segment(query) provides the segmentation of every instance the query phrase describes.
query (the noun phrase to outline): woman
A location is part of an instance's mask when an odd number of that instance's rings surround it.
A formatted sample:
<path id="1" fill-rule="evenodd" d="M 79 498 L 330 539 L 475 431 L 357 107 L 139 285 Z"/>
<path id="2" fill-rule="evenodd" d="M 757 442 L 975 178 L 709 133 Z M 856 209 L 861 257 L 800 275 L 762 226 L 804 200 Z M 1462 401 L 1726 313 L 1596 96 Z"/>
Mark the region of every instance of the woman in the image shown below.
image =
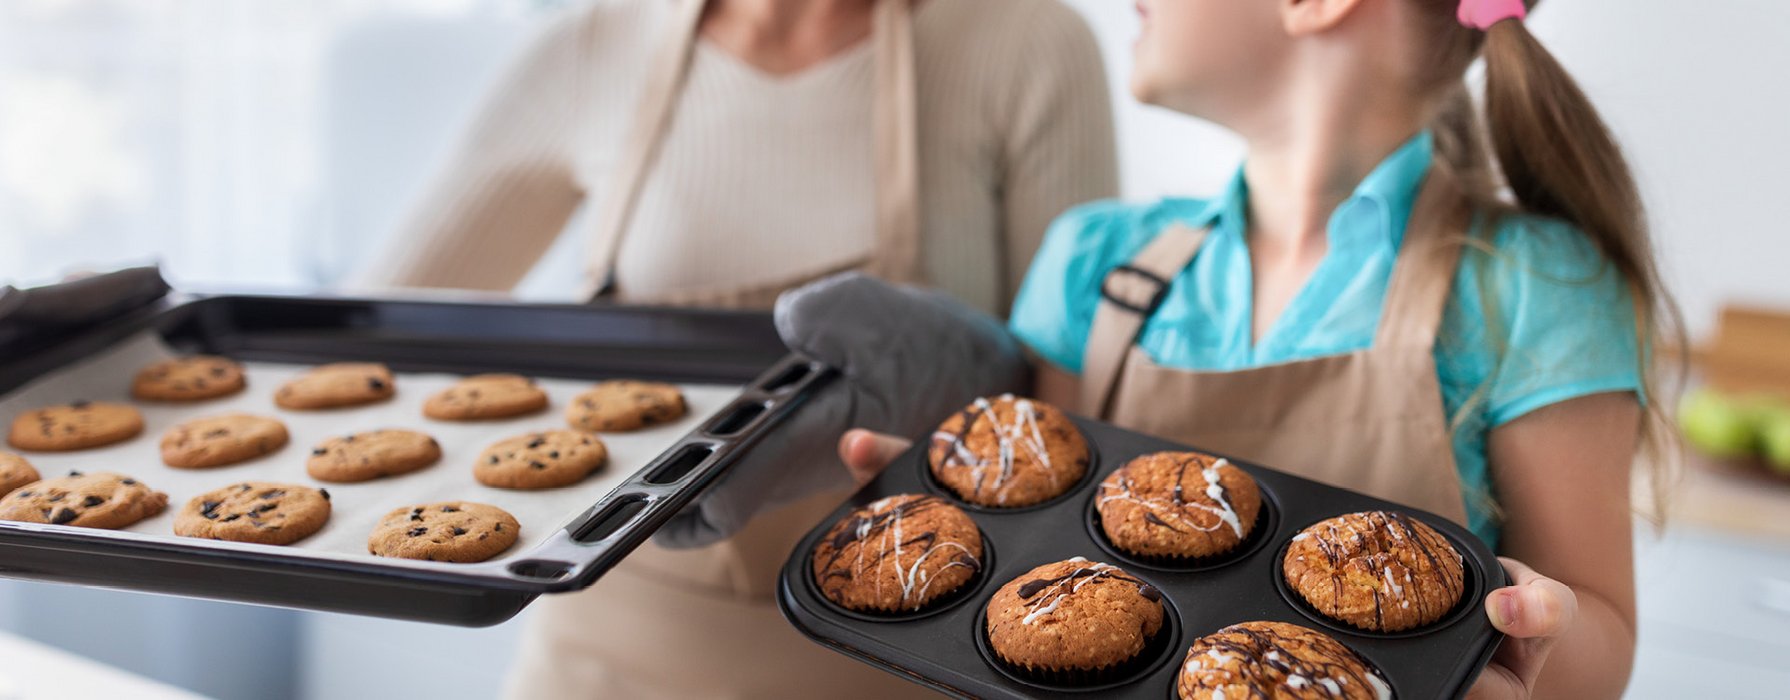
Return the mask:
<path id="1" fill-rule="evenodd" d="M 552 26 L 502 84 L 459 155 L 380 264 L 375 282 L 385 285 L 508 290 L 538 261 L 588 197 L 593 209 L 572 231 L 589 243 L 587 290 L 626 302 L 767 308 L 778 292 L 832 272 L 857 268 L 890 280 L 933 284 L 993 313 L 1007 306 L 1048 222 L 1074 203 L 1113 194 L 1116 182 L 1108 93 L 1096 46 L 1077 14 L 1052 0 L 606 0 L 576 10 Z M 729 541 L 687 553 L 645 546 L 585 593 L 540 600 L 510 690 L 515 697 L 783 697 L 845 686 L 866 697 L 912 694 L 913 687 L 811 644 L 783 623 L 771 600 L 776 570 L 800 534 L 843 496 L 835 492 L 771 513 Z"/>

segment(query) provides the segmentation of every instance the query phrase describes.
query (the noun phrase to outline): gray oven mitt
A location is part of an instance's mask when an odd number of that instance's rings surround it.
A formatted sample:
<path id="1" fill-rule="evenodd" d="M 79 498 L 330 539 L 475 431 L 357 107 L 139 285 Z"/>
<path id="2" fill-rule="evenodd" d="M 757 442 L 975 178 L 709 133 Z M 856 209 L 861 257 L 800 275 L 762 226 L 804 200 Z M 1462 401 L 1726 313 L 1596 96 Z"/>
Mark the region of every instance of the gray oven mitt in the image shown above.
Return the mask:
<path id="1" fill-rule="evenodd" d="M 713 487 L 658 531 L 654 540 L 669 548 L 700 547 L 732 536 L 758 513 L 817 493 L 851 487 L 851 477 L 835 451 L 840 436 L 849 428 L 859 427 L 906 437 L 923 434 L 979 396 L 1022 390 L 1030 372 L 1020 345 L 999 320 L 941 292 L 889 284 L 858 273 L 843 273 L 789 292 L 777 299 L 774 321 L 784 342 L 793 350 L 831 366 L 839 372 L 727 470 Z"/>

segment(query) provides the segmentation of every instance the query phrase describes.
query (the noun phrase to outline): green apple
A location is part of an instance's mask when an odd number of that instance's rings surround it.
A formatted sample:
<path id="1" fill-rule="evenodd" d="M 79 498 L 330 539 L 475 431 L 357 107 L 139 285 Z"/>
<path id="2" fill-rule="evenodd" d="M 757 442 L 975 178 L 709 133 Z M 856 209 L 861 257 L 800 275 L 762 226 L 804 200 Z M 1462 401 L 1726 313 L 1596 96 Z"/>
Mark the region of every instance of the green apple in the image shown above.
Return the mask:
<path id="1" fill-rule="evenodd" d="M 1758 413 L 1744 401 L 1732 398 L 1710 389 L 1702 388 L 1690 393 L 1679 408 L 1678 419 L 1680 429 L 1690 444 L 1710 456 L 1721 458 L 1732 458 L 1749 456 L 1757 451 L 1760 439 Z"/>
<path id="2" fill-rule="evenodd" d="M 1775 471 L 1790 474 L 1790 409 L 1782 406 L 1772 406 L 1761 411 L 1758 420 L 1761 447 L 1766 461 Z"/>

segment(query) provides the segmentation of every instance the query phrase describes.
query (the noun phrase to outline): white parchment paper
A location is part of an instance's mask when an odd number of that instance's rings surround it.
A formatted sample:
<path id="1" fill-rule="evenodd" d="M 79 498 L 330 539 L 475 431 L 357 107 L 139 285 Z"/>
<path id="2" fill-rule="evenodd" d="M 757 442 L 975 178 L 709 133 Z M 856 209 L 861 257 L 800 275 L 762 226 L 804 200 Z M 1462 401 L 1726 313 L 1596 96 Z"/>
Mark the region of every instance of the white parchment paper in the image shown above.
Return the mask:
<path id="1" fill-rule="evenodd" d="M 395 398 L 382 404 L 325 411 L 292 411 L 276 407 L 271 397 L 281 384 L 312 366 L 246 362 L 248 390 L 231 397 L 183 405 L 131 401 L 128 387 L 138 368 L 173 355 L 155 334 L 146 334 L 38 379 L 0 399 L 0 419 L 9 424 L 21 411 L 81 399 L 131 403 L 144 414 L 145 433 L 124 443 L 96 449 L 62 453 L 19 452 L 47 478 L 74 470 L 119 472 L 170 495 L 165 512 L 126 529 L 131 532 L 192 542 L 172 534 L 173 515 L 190 499 L 213 489 L 245 480 L 283 482 L 324 487 L 331 495 L 333 515 L 321 531 L 289 547 L 335 556 L 373 558 L 366 550 L 367 537 L 381 516 L 399 506 L 457 499 L 490 504 L 507 510 L 522 523 L 522 538 L 499 559 L 527 551 L 594 503 L 735 397 L 738 386 L 683 385 L 690 412 L 682 419 L 631 433 L 608 433 L 600 435 L 609 452 L 609 466 L 580 483 L 559 489 L 522 491 L 488 488 L 474 481 L 471 467 L 482 449 L 499 440 L 526 432 L 567 427 L 562 412 L 574 396 L 593 386 L 591 381 L 536 377 L 552 404 L 544 413 L 507 420 L 475 422 L 436 421 L 423 417 L 422 405 L 429 396 L 455 383 L 458 375 L 397 373 Z M 437 439 L 445 454 L 438 464 L 409 474 L 353 484 L 332 484 L 311 479 L 303 467 L 313 447 L 331 436 L 384 428 L 419 430 Z M 161 463 L 159 445 L 163 433 L 181 422 L 199 417 L 238 412 L 273 417 L 285 423 L 293 441 L 273 454 L 248 462 L 206 470 L 174 469 Z M 228 548 L 261 546 L 221 543 Z"/>

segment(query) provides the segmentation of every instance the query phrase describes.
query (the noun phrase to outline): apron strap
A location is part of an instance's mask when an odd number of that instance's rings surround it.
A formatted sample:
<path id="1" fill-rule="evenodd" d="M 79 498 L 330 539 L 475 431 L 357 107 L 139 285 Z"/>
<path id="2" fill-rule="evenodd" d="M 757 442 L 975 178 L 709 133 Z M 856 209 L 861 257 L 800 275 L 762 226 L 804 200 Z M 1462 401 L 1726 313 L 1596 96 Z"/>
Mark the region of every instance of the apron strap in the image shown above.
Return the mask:
<path id="1" fill-rule="evenodd" d="M 1084 353 L 1081 380 L 1081 412 L 1089 417 L 1104 418 L 1130 349 L 1135 343 L 1144 324 L 1161 304 L 1171 283 L 1193 260 L 1210 230 L 1175 224 L 1163 231 L 1129 262 L 1110 271 L 1102 281 L 1101 296 Z"/>
<path id="2" fill-rule="evenodd" d="M 911 0 L 881 0 L 874 9 L 872 38 L 875 63 L 875 86 L 873 128 L 876 187 L 878 253 L 871 261 L 870 273 L 887 280 L 910 283 L 921 282 L 919 205 L 918 122 L 916 67 Z"/>
<path id="3" fill-rule="evenodd" d="M 916 75 L 911 0 L 879 0 L 873 14 L 873 56 L 875 63 L 873 146 L 876 172 L 877 236 L 870 272 L 895 282 L 922 282 L 919 248 L 919 185 Z M 595 213 L 593 253 L 588 266 L 591 298 L 613 292 L 614 264 L 644 184 L 671 123 L 674 109 L 686 83 L 706 0 L 680 0 L 675 17 L 651 62 L 645 87 L 624 142 L 621 157 Z"/>
<path id="4" fill-rule="evenodd" d="M 1432 168 L 1426 175 L 1413 210 L 1389 283 L 1374 344 L 1376 348 L 1433 348 L 1463 250 L 1471 217 L 1452 175 L 1440 168 Z"/>
<path id="5" fill-rule="evenodd" d="M 608 292 L 613 282 L 613 263 L 643 184 L 656 156 L 670 122 L 673 109 L 685 82 L 706 0 L 680 0 L 673 19 L 651 60 L 644 88 L 622 145 L 623 151 L 594 216 L 595 239 L 588 271 L 592 297 Z"/>

